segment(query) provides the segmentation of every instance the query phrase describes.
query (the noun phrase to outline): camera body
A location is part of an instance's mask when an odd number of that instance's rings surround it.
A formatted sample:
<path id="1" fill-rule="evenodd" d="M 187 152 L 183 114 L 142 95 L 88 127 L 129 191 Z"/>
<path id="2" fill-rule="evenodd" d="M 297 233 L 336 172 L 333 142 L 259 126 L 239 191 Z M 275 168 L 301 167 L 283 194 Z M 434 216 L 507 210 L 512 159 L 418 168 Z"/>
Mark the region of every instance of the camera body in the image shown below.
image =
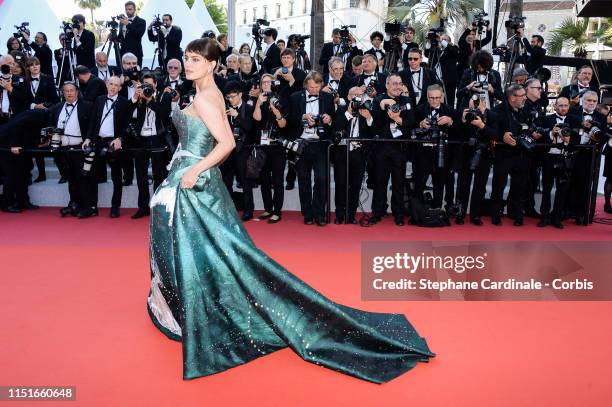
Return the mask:
<path id="1" fill-rule="evenodd" d="M 278 97 L 274 92 L 265 92 L 264 94 L 268 99 L 268 101 L 270 106 L 274 106 L 276 109 L 280 110 L 282 109 L 282 105 L 279 98 Z"/>
<path id="2" fill-rule="evenodd" d="M 299 138 L 295 140 L 290 140 L 283 138 L 277 138 L 277 142 L 287 150 L 296 153 L 297 156 L 300 156 L 303 152 L 306 145 L 306 141 Z"/>
<path id="3" fill-rule="evenodd" d="M 268 35 L 271 33 L 270 28 L 262 28 L 262 26 L 269 27 L 270 23 L 270 22 L 264 19 L 256 19 L 256 22 L 253 24 L 251 33 L 254 38 L 255 38 L 257 42 L 262 40 L 263 36 Z"/>
<path id="4" fill-rule="evenodd" d="M 397 103 L 393 103 L 395 104 L 389 104 L 385 105 L 384 110 L 385 112 L 390 111 L 394 113 L 399 113 L 402 111 L 406 110 L 408 108 L 404 105 L 401 105 Z"/>
<path id="5" fill-rule="evenodd" d="M 473 24 L 477 27 L 479 33 L 482 32 L 483 28 L 488 27 L 489 27 L 490 23 L 490 21 L 486 18 L 489 14 L 483 11 L 481 11 L 475 15 L 474 16 Z"/>
<path id="6" fill-rule="evenodd" d="M 158 30 L 162 27 L 163 23 L 161 19 L 159 14 L 155 14 L 157 15 L 154 15 L 153 20 L 151 24 L 152 28 Z"/>
<path id="7" fill-rule="evenodd" d="M 4 64 L 0 66 L 0 71 L 2 75 L 10 75 L 11 71 L 11 67 L 9 65 L 5 64 Z"/>
<path id="8" fill-rule="evenodd" d="M 41 135 L 40 144 L 49 144 L 50 150 L 55 151 L 61 147 L 61 136 L 64 135 L 64 129 L 55 127 L 46 127 L 41 129 Z"/>
<path id="9" fill-rule="evenodd" d="M 149 84 L 146 83 L 141 85 L 140 84 L 139 88 L 142 89 L 143 95 L 148 98 L 152 97 L 155 93 L 155 89 Z M 176 96 L 176 91 L 174 91 L 175 93 Z"/>
<path id="10" fill-rule="evenodd" d="M 511 15 L 510 16 L 505 22 L 505 27 L 512 30 L 516 31 L 517 30 L 525 27 L 525 21 L 526 17 L 523 17 Z"/>
<path id="11" fill-rule="evenodd" d="M 137 68 L 130 68 L 132 69 L 125 70 L 123 74 L 124 76 L 128 78 L 126 82 L 128 86 L 134 81 L 140 81 L 141 75 L 141 71 Z"/>
<path id="12" fill-rule="evenodd" d="M 384 30 L 385 33 L 392 37 L 396 37 L 400 35 L 406 28 L 406 25 L 401 23 L 397 20 L 393 22 L 385 23 Z"/>
<path id="13" fill-rule="evenodd" d="M 465 115 L 465 119 L 467 123 L 470 123 L 478 118 L 482 119 L 482 115 L 479 109 L 473 108 L 468 109 L 468 110 Z"/>
<path id="14" fill-rule="evenodd" d="M 357 111 L 361 109 L 365 109 L 369 111 L 371 111 L 373 106 L 372 100 L 367 99 L 363 99 L 360 97 L 354 97 L 351 101 L 351 106 L 354 115 L 358 114 Z"/>
<path id="15" fill-rule="evenodd" d="M 371 95 L 375 92 L 376 92 L 377 81 L 376 79 L 372 79 L 368 84 L 365 91 L 367 95 Z"/>
<path id="16" fill-rule="evenodd" d="M 16 25 L 14 26 L 17 31 L 18 32 L 13 33 L 13 37 L 14 37 L 19 40 L 23 39 L 23 33 L 29 31 L 27 27 L 29 26 L 29 22 L 22 22 L 21 25 Z"/>

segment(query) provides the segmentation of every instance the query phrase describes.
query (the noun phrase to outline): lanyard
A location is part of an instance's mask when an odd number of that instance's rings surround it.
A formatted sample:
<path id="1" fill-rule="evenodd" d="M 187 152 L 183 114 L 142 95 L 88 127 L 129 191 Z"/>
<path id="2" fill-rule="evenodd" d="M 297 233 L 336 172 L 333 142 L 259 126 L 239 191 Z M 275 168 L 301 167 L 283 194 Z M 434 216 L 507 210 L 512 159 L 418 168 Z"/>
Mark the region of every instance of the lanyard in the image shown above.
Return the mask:
<path id="1" fill-rule="evenodd" d="M 100 128 L 110 113 L 112 111 L 113 111 L 115 105 L 118 99 L 116 99 L 111 105 L 104 115 L 100 123 Z M 105 103 L 105 110 L 107 105 L 108 100 L 108 98 Z"/>
<path id="2" fill-rule="evenodd" d="M 63 125 L 62 129 L 65 129 L 66 126 L 69 121 L 72 114 L 73 114 L 74 110 L 76 107 L 76 105 L 73 105 L 69 113 L 68 110 L 68 106 L 67 102 L 64 106 L 65 117 L 62 123 Z"/>

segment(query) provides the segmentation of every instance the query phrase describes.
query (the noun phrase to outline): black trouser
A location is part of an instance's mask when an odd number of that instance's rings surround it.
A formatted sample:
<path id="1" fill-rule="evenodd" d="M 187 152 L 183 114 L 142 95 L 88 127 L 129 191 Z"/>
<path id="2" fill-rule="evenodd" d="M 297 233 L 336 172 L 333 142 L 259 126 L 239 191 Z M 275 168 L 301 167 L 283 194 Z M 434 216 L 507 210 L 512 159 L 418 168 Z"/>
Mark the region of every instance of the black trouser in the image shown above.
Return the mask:
<path id="1" fill-rule="evenodd" d="M 153 178 L 153 186 L 155 191 L 167 176 L 167 171 L 166 167 L 168 163 L 168 156 L 167 151 L 152 152 L 148 149 L 155 148 L 164 148 L 164 143 L 162 137 L 158 136 L 152 136 L 148 137 L 140 137 L 133 141 L 134 148 L 141 148 L 144 150 L 135 151 L 134 155 L 136 170 L 136 178 L 138 189 L 138 208 L 147 210 L 149 206 L 150 196 L 148 177 L 149 160 L 151 163 Z"/>
<path id="2" fill-rule="evenodd" d="M 540 169 L 543 164 L 544 155 L 545 153 L 541 151 L 536 149 L 533 154 L 530 158 L 529 163 L 529 172 L 527 180 L 528 182 L 525 199 L 525 208 L 530 209 L 535 208 L 535 194 L 540 182 Z"/>
<path id="3" fill-rule="evenodd" d="M 113 192 L 110 206 L 119 208 L 121 205 L 123 182 L 122 177 L 122 165 L 123 161 L 121 156 L 124 152 L 118 151 L 113 153 L 108 153 L 101 158 L 97 152 L 94 161 L 100 161 L 105 164 L 108 163 L 111 170 L 111 177 L 113 184 Z M 95 176 L 92 172 L 89 176 L 82 178 L 84 204 L 88 207 L 98 207 L 98 184 Z"/>
<path id="4" fill-rule="evenodd" d="M 253 214 L 254 208 L 253 189 L 256 183 L 256 180 L 247 178 L 246 173 L 247 160 L 253 151 L 252 146 L 247 148 L 242 148 L 236 153 L 235 162 L 235 166 L 237 170 L 236 177 L 237 181 L 241 183 L 243 192 L 243 212 Z"/>
<path id="5" fill-rule="evenodd" d="M 294 184 L 296 179 L 297 175 L 296 165 L 294 164 L 297 158 L 295 153 L 293 152 L 288 152 L 286 153 L 287 165 L 287 173 L 286 178 L 285 180 L 287 184 Z"/>
<path id="6" fill-rule="evenodd" d="M 223 181 L 226 186 L 228 191 L 231 195 L 233 191 L 234 178 L 237 178 L 238 169 L 237 162 L 237 152 L 235 148 L 223 163 L 219 166 L 222 176 Z"/>
<path id="7" fill-rule="evenodd" d="M 365 172 L 365 155 L 363 147 L 359 147 L 349 152 L 348 185 L 348 219 L 354 219 L 359 202 L 359 196 Z M 345 218 L 347 207 L 347 161 L 346 146 L 339 146 L 334 149 L 334 171 L 335 193 L 335 212 L 337 217 Z"/>
<path id="8" fill-rule="evenodd" d="M 587 215 L 587 209 L 586 207 L 588 198 L 591 193 L 589 181 L 590 180 L 591 162 L 591 149 L 580 149 L 576 155 L 571 179 L 569 196 L 571 197 L 571 206 L 577 217 L 583 217 Z"/>
<path id="9" fill-rule="evenodd" d="M 262 170 L 260 178 L 261 184 L 261 193 L 265 211 L 280 217 L 284 200 L 284 191 L 283 178 L 286 160 L 286 155 L 284 147 L 280 146 L 270 146 L 265 149 L 266 155 L 266 161 Z"/>
<path id="10" fill-rule="evenodd" d="M 446 104 L 454 108 L 455 106 L 455 102 L 457 83 L 455 82 L 450 83 L 445 81 L 444 86 L 446 98 Z"/>
<path id="11" fill-rule="evenodd" d="M 470 202 L 470 208 L 469 212 L 471 218 L 480 217 L 482 204 L 486 193 L 486 187 L 489 175 L 493 162 L 489 152 L 483 149 L 479 163 L 475 170 L 470 170 L 470 163 L 474 153 L 475 149 L 471 147 L 463 149 L 463 163 L 459 174 L 458 199 L 462 209 L 463 214 L 467 213 L 468 201 Z M 473 178 L 473 187 L 470 195 L 470 187 L 472 183 Z"/>
<path id="12" fill-rule="evenodd" d="M 2 208 L 6 208 L 11 206 L 22 207 L 29 203 L 28 188 L 32 158 L 31 154 L 27 153 L 14 154 L 9 151 L 0 151 L 0 163 L 4 176 L 4 180 L 2 200 Z"/>
<path id="13" fill-rule="evenodd" d="M 540 212 L 543 219 L 550 218 L 554 220 L 561 221 L 562 217 L 562 212 L 566 201 L 569 188 L 569 182 L 571 175 L 562 164 L 563 156 L 559 154 L 546 154 L 544 157 L 542 171 L 542 181 L 543 185 L 541 206 L 540 207 Z M 553 184 L 555 184 L 556 189 L 553 210 L 550 214 L 551 204 L 551 195 Z"/>
<path id="14" fill-rule="evenodd" d="M 57 160 L 64 163 L 68 181 L 68 187 L 70 199 L 68 206 L 72 204 L 76 205 L 80 209 L 86 208 L 86 203 L 84 198 L 82 195 L 82 189 L 80 186 L 82 183 L 82 176 L 81 172 L 83 167 L 84 158 L 84 154 L 79 144 L 71 147 L 68 146 L 60 147 L 59 151 L 56 155 Z"/>
<path id="15" fill-rule="evenodd" d="M 35 153 L 31 155 L 33 155 L 35 160 L 38 172 L 38 176 L 46 178 L 45 159 L 44 153 Z"/>
<path id="16" fill-rule="evenodd" d="M 325 221 L 326 194 L 327 186 L 327 151 L 329 143 L 321 141 L 307 143 L 296 165 L 299 187 L 299 196 L 301 208 L 305 219 L 321 221 Z M 313 189 L 312 176 L 314 171 L 314 187 Z"/>
<path id="17" fill-rule="evenodd" d="M 121 165 L 123 172 L 123 180 L 127 182 L 132 182 L 134 177 L 135 171 L 135 152 L 131 151 L 124 151 L 121 155 Z"/>
<path id="18" fill-rule="evenodd" d="M 413 161 L 413 175 L 417 196 L 422 198 L 426 185 L 427 180 L 430 174 L 432 176 L 433 190 L 433 201 L 432 203 L 435 208 L 441 208 L 443 199 L 445 187 L 449 181 L 450 177 L 450 166 L 449 160 L 445 160 L 445 167 L 438 167 L 438 155 L 436 147 L 416 146 Z M 454 191 L 451 193 L 447 192 L 446 201 L 450 205 L 454 196 Z M 451 186 L 454 188 L 454 178 Z"/>
<path id="19" fill-rule="evenodd" d="M 513 214 L 516 220 L 522 220 L 523 216 L 525 192 L 527 185 L 528 165 L 529 161 L 527 153 L 519 150 L 513 151 L 501 148 L 496 150 L 496 158 L 494 162 L 493 182 L 491 199 L 493 216 L 501 216 L 503 195 L 507 182 L 508 174 L 511 178 L 510 189 L 514 192 L 508 195 L 508 205 L 509 213 L 514 212 Z M 521 147 L 517 146 L 509 148 L 519 149 Z"/>
<path id="20" fill-rule="evenodd" d="M 404 189 L 406 174 L 406 168 L 407 156 L 403 143 L 388 142 L 390 143 L 379 142 L 374 145 L 373 157 L 375 169 L 375 182 L 373 194 L 372 212 L 374 217 L 380 217 L 386 214 L 387 202 L 387 192 L 389 177 L 391 177 L 392 188 L 391 207 L 393 215 L 397 218 L 405 216 L 404 195 Z"/>
<path id="21" fill-rule="evenodd" d="M 61 154 L 56 154 L 53 159 L 55 164 L 59 171 L 60 177 L 63 178 L 67 179 L 68 177 L 68 164 L 66 160 L 67 158 L 65 155 Z"/>

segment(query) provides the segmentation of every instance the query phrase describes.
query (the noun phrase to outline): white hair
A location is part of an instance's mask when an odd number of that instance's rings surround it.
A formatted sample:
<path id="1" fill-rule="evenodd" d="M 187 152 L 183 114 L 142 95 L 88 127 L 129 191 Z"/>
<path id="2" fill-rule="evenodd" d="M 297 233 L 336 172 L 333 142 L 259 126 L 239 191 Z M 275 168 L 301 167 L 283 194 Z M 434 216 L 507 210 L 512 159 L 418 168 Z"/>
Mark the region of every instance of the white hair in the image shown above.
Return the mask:
<path id="1" fill-rule="evenodd" d="M 122 62 L 135 61 L 139 60 L 138 59 L 133 53 L 128 53 L 130 52 L 126 53 L 122 56 Z"/>

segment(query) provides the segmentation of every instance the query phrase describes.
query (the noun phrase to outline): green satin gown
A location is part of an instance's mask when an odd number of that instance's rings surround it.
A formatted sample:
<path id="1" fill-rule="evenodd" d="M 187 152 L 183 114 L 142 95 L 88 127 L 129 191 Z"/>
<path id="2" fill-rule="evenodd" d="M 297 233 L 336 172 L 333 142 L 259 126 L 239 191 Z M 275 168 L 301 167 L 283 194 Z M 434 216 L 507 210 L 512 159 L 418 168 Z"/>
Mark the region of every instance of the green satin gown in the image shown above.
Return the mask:
<path id="1" fill-rule="evenodd" d="M 183 379 L 191 379 L 217 373 L 278 350 L 289 347 L 305 360 L 362 379 L 377 383 L 389 381 L 434 356 L 426 342 L 403 315 L 367 312 L 334 303 L 296 277 L 256 247 L 243 226 L 217 166 L 201 174 L 194 188 L 182 189 L 179 182 L 187 169 L 209 153 L 216 142 L 200 118 L 174 108 L 172 118 L 179 135 L 179 146 L 169 166 L 169 174 L 151 199 L 150 247 L 151 285 L 147 306 L 152 321 L 168 338 L 183 342 Z"/>

